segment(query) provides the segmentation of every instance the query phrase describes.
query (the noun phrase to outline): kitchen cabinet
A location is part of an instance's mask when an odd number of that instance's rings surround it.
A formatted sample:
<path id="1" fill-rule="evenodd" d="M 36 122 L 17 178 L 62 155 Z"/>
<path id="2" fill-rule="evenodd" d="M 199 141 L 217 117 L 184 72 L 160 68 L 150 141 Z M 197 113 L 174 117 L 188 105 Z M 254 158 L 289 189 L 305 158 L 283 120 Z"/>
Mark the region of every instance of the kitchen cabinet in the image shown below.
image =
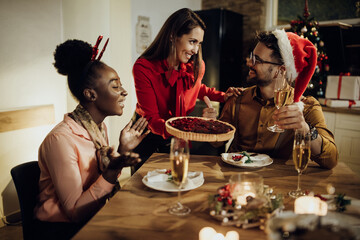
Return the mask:
<path id="1" fill-rule="evenodd" d="M 360 175 L 360 112 L 356 113 L 336 112 L 336 110 L 332 111 L 330 108 L 324 109 L 324 114 L 327 126 L 333 133 L 335 137 L 335 142 L 337 146 L 339 153 L 339 161 L 345 162 L 354 172 Z"/>

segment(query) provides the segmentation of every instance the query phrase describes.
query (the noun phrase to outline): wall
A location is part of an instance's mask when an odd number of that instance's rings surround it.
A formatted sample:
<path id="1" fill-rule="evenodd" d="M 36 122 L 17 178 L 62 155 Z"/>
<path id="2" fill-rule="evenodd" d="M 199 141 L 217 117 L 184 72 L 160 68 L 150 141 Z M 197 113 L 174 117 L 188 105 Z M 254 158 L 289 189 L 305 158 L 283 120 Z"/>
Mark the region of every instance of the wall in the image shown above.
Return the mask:
<path id="1" fill-rule="evenodd" d="M 53 59 L 52 54 L 56 45 L 61 41 L 61 0 L 31 0 L 0 0 L 0 111 L 8 111 L 12 109 L 29 107 L 39 105 L 53 104 L 55 108 L 55 121 L 60 122 L 66 109 L 66 83 L 56 72 L 52 65 Z M 37 160 L 37 150 L 45 135 L 51 130 L 54 125 L 42 126 L 0 133 L 0 217 L 10 214 L 18 210 L 17 195 L 10 174 L 10 170 L 13 166 L 28 161 Z"/>
<path id="2" fill-rule="evenodd" d="M 266 8 L 267 0 L 258 0 L 254 1 L 244 0 L 229 0 L 225 1 L 211 0 L 202 0 L 202 9 L 224 8 L 225 9 L 239 13 L 243 15 L 243 37 L 244 49 L 243 53 L 245 58 L 248 54 L 248 50 L 250 49 L 252 41 L 254 38 L 256 31 L 261 30 L 265 30 L 266 16 Z"/>
<path id="3" fill-rule="evenodd" d="M 131 40 L 132 31 L 131 24 L 131 1 L 129 0 L 124 1 L 112 0 L 110 2 L 110 31 L 112 44 L 109 49 L 111 53 L 110 58 L 111 65 L 117 72 L 124 87 L 128 92 L 132 92 L 133 85 L 131 69 L 132 68 L 131 55 L 131 49 L 133 44 Z M 111 131 L 109 131 L 110 139 L 110 143 L 113 145 L 118 145 L 118 141 L 120 132 L 129 121 L 133 115 L 134 107 L 136 103 L 136 98 L 133 98 L 130 93 L 127 97 L 123 114 L 121 117 L 117 116 L 111 117 L 109 119 Z"/>

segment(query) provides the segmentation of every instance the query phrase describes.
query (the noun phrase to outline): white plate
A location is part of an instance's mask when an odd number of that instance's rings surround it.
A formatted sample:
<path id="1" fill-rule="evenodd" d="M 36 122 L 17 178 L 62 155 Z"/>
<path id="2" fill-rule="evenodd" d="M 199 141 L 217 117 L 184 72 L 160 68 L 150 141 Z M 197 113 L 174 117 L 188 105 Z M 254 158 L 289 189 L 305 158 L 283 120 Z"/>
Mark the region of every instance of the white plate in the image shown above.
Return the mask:
<path id="1" fill-rule="evenodd" d="M 148 174 L 143 177 L 142 181 L 144 185 L 148 187 L 159 191 L 170 192 L 177 192 L 179 191 L 178 187 L 175 183 L 168 181 L 164 181 L 154 182 L 148 181 Z M 201 172 L 189 172 L 187 182 L 186 182 L 181 190 L 183 193 L 183 191 L 187 191 L 198 188 L 202 185 L 203 185 L 204 181 L 203 173 Z M 160 172 L 163 170 L 154 170 Z M 188 180 L 192 180 L 190 184 Z"/>
<path id="2" fill-rule="evenodd" d="M 245 163 L 245 162 L 247 159 L 246 155 L 243 159 L 242 159 L 239 161 L 235 161 L 231 158 L 234 157 L 232 156 L 239 155 L 239 152 L 235 153 L 222 153 L 221 156 L 222 160 L 227 163 L 234 166 L 244 168 L 258 168 L 267 166 L 273 163 L 273 161 L 268 155 L 264 154 L 258 154 L 254 156 L 251 156 L 250 159 L 254 162 L 250 163 Z M 248 153 L 249 155 L 254 153 L 248 152 Z"/>

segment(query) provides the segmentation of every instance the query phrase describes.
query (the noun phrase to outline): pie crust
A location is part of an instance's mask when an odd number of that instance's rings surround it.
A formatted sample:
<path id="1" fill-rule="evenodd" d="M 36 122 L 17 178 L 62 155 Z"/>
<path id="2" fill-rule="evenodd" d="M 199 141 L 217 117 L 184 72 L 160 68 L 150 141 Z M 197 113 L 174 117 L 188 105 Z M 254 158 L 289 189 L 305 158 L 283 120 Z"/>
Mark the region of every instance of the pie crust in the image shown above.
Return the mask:
<path id="1" fill-rule="evenodd" d="M 176 137 L 184 139 L 193 141 L 208 142 L 218 142 L 230 140 L 234 135 L 235 131 L 235 127 L 232 125 L 228 123 L 218 120 L 201 117 L 191 117 L 188 116 L 184 117 L 176 117 L 168 119 L 165 123 L 166 129 L 168 133 Z M 170 122 L 183 118 L 195 118 L 204 120 L 209 121 L 209 120 L 218 122 L 226 125 L 232 128 L 233 129 L 226 133 L 215 134 L 207 133 L 199 133 L 187 131 L 183 131 L 174 127 L 170 125 Z"/>

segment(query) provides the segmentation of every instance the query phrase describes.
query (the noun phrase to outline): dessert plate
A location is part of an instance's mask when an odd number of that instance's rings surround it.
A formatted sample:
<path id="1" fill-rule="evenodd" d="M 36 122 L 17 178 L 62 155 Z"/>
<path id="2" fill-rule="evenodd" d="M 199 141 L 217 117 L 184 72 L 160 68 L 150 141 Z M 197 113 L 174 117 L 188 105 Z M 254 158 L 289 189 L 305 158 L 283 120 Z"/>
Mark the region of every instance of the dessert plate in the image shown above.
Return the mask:
<path id="1" fill-rule="evenodd" d="M 166 169 L 157 169 L 153 171 L 149 171 L 143 178 L 142 181 L 144 185 L 152 189 L 160 191 L 169 192 L 178 192 L 179 190 L 178 186 L 174 183 L 173 182 L 168 180 L 169 177 L 166 173 L 165 175 Z M 201 172 L 188 172 L 188 177 L 186 182 L 182 188 L 181 191 L 187 191 L 195 189 L 203 185 L 204 181 L 203 173 Z"/>
<path id="2" fill-rule="evenodd" d="M 273 161 L 268 155 L 264 154 L 260 154 L 248 152 L 252 161 L 251 163 L 245 163 L 248 158 L 246 156 L 244 157 L 239 161 L 232 160 L 234 156 L 239 156 L 241 152 L 237 152 L 235 153 L 223 153 L 222 152 L 221 157 L 224 162 L 237 167 L 246 168 L 259 168 L 267 166 L 273 163 Z"/>

